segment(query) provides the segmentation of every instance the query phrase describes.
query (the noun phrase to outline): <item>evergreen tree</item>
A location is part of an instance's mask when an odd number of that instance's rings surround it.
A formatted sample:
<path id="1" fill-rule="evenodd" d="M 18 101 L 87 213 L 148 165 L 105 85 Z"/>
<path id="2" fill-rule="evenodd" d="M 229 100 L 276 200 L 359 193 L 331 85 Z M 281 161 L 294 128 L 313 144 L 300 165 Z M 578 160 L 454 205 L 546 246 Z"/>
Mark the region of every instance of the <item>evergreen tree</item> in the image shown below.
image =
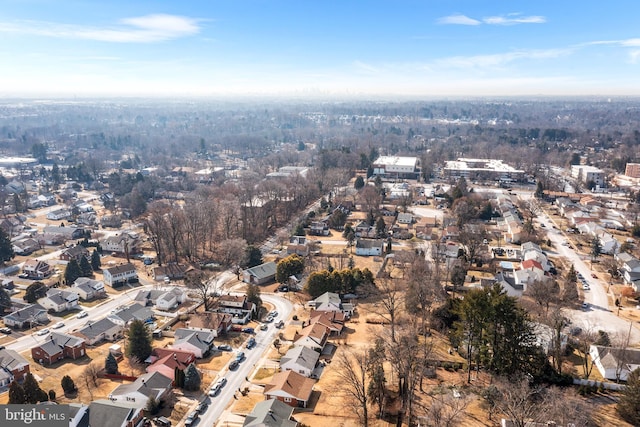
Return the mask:
<path id="1" fill-rule="evenodd" d="M 74 382 L 70 376 L 66 375 L 62 378 L 61 382 L 61 386 L 65 394 L 71 394 L 76 393 L 77 389 Z"/>
<path id="2" fill-rule="evenodd" d="M 78 263 L 75 259 L 71 259 L 68 263 L 65 272 L 64 277 L 66 284 L 70 286 L 77 279 L 82 276 L 82 272 Z"/>
<path id="3" fill-rule="evenodd" d="M 184 384 L 184 389 L 188 391 L 196 391 L 200 389 L 201 383 L 201 379 L 200 374 L 196 368 L 195 364 L 191 363 L 187 368 L 185 373 Z"/>
<path id="4" fill-rule="evenodd" d="M 358 190 L 364 187 L 365 183 L 363 178 L 362 176 L 358 176 L 355 181 L 354 186 L 355 189 Z"/>
<path id="5" fill-rule="evenodd" d="M 27 403 L 25 399 L 25 392 L 23 387 L 17 381 L 13 381 L 10 386 L 9 391 L 9 399 L 8 404 L 23 404 Z"/>
<path id="6" fill-rule="evenodd" d="M 296 226 L 295 230 L 294 228 L 293 236 L 305 236 L 306 234 L 304 227 L 302 223 L 298 223 Z"/>
<path id="7" fill-rule="evenodd" d="M 10 309 L 12 306 L 11 298 L 7 292 L 4 288 L 0 288 L 0 314 L 2 314 L 6 311 Z"/>
<path id="8" fill-rule="evenodd" d="M 81 277 L 89 277 L 93 276 L 93 269 L 88 259 L 84 256 L 82 256 L 80 260 L 79 269 L 80 267 Z"/>
<path id="9" fill-rule="evenodd" d="M 183 388 L 184 387 L 185 375 L 184 371 L 180 369 L 177 365 L 174 369 L 174 381 L 175 387 L 179 388 Z"/>
<path id="10" fill-rule="evenodd" d="M 39 402 L 48 400 L 48 395 L 40 387 L 32 373 L 28 373 L 25 378 L 23 385 L 25 399 L 25 403 L 34 404 Z M 44 394 L 44 400 L 42 398 Z"/>
<path id="11" fill-rule="evenodd" d="M 383 218 L 382 217 L 378 217 L 375 224 L 376 233 L 378 237 L 384 237 L 386 234 L 386 224 Z"/>
<path id="12" fill-rule="evenodd" d="M 251 302 L 251 303 L 255 304 L 256 308 L 256 314 L 259 314 L 262 306 L 262 300 L 260 296 L 260 289 L 258 285 L 249 284 L 247 290 L 247 301 Z"/>
<path id="13" fill-rule="evenodd" d="M 622 391 L 616 407 L 617 412 L 624 420 L 633 425 L 640 426 L 640 369 L 636 369 L 628 375 L 626 387 Z"/>
<path id="14" fill-rule="evenodd" d="M 15 256 L 13 249 L 13 245 L 7 233 L 2 229 L 0 229 L 0 264 L 3 264 L 8 261 L 12 260 Z"/>
<path id="15" fill-rule="evenodd" d="M 152 349 L 151 342 L 151 338 L 148 330 L 144 323 L 140 320 L 134 319 L 129 328 L 128 337 L 127 356 L 135 358 L 139 361 L 143 361 L 147 359 L 151 353 Z"/>
<path id="16" fill-rule="evenodd" d="M 542 198 L 544 195 L 544 188 L 542 182 L 538 180 L 537 183 L 536 192 L 535 190 L 534 196 L 537 198 Z"/>
<path id="17" fill-rule="evenodd" d="M 111 352 L 106 356 L 105 363 L 105 372 L 109 374 L 116 374 L 119 372 L 118 367 L 118 362 Z"/>
<path id="18" fill-rule="evenodd" d="M 160 409 L 160 403 L 154 396 L 150 396 L 145 407 L 145 411 L 150 415 L 154 415 L 158 413 Z"/>
<path id="19" fill-rule="evenodd" d="M 56 395 L 55 391 L 51 389 L 51 390 L 48 391 L 48 396 L 50 401 L 55 401 L 56 399 Z"/>
<path id="20" fill-rule="evenodd" d="M 593 261 L 594 261 L 599 257 L 602 252 L 602 246 L 600 242 L 600 240 L 598 236 L 594 236 L 591 243 L 591 256 Z"/>
<path id="21" fill-rule="evenodd" d="M 91 266 L 94 272 L 100 270 L 101 266 L 101 262 L 100 255 L 97 250 L 98 249 L 94 249 L 91 255 Z"/>
<path id="22" fill-rule="evenodd" d="M 23 297 L 24 300 L 29 303 L 35 303 L 38 299 L 43 297 L 46 295 L 47 287 L 45 284 L 39 281 L 37 281 L 28 286 Z"/>
<path id="23" fill-rule="evenodd" d="M 252 245 L 248 245 L 246 249 L 245 256 L 245 263 L 244 267 L 249 268 L 254 267 L 263 263 L 262 252 L 258 247 Z"/>

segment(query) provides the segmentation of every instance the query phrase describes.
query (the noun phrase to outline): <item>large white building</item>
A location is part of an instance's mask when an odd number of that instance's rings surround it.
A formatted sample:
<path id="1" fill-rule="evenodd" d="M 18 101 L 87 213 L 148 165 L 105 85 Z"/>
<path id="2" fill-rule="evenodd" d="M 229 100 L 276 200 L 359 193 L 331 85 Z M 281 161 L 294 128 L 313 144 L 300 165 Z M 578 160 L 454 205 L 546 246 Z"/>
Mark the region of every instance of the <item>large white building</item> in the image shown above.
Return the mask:
<path id="1" fill-rule="evenodd" d="M 447 161 L 443 170 L 444 176 L 448 178 L 458 179 L 462 177 L 468 180 L 474 181 L 479 180 L 491 180 L 507 182 L 524 180 L 524 170 L 516 169 L 500 160 L 496 159 L 481 159 L 459 158 L 454 161 Z"/>
<path id="2" fill-rule="evenodd" d="M 417 167 L 418 161 L 417 157 L 385 156 L 381 156 L 373 162 L 373 175 L 377 175 L 386 177 L 407 178 L 411 179 L 416 178 L 419 172 Z"/>
<path id="3" fill-rule="evenodd" d="M 595 185 L 600 187 L 604 187 L 605 183 L 605 172 L 598 168 L 593 166 L 581 165 L 571 165 L 571 176 L 585 183 L 587 183 L 591 181 L 595 183 Z"/>

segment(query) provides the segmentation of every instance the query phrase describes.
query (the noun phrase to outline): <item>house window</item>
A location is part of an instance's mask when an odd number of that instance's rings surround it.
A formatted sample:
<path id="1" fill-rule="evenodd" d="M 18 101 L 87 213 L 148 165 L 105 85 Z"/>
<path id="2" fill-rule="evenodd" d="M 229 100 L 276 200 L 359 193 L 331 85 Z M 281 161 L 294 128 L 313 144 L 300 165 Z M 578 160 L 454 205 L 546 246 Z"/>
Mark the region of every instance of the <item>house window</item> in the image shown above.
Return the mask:
<path id="1" fill-rule="evenodd" d="M 285 397 L 284 400 L 285 403 L 289 403 L 292 402 L 292 399 L 288 397 Z"/>

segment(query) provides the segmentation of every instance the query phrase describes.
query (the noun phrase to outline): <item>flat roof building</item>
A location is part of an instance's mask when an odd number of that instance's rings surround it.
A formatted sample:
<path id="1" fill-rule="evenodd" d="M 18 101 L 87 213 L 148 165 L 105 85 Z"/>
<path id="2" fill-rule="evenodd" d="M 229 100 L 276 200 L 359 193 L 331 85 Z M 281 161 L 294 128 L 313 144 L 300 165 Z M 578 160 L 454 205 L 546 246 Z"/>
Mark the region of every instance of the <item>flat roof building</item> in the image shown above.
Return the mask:
<path id="1" fill-rule="evenodd" d="M 445 178 L 449 178 L 458 179 L 462 177 L 468 180 L 474 181 L 478 180 L 511 181 L 520 181 L 524 180 L 524 170 L 515 169 L 515 168 L 498 159 L 479 159 L 459 158 L 454 161 L 446 161 L 443 171 Z"/>
<path id="2" fill-rule="evenodd" d="M 389 156 L 381 156 L 373 162 L 373 174 L 383 176 L 389 177 L 406 178 L 411 179 L 416 178 L 419 172 L 417 167 L 418 161 L 417 157 Z"/>

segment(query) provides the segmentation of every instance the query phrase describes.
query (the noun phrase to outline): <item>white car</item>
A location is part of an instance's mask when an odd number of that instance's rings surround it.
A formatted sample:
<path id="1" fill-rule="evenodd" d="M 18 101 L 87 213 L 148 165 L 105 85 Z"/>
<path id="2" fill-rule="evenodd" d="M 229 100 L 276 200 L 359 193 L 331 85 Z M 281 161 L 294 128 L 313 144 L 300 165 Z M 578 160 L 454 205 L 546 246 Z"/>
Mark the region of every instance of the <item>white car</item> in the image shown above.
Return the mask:
<path id="1" fill-rule="evenodd" d="M 47 335 L 50 331 L 51 330 L 44 328 L 46 329 L 43 329 L 37 332 L 36 335 L 40 336 Z"/>
<path id="2" fill-rule="evenodd" d="M 80 319 L 88 316 L 88 312 L 84 311 L 79 312 L 76 316 L 76 318 Z"/>
<path id="3" fill-rule="evenodd" d="M 52 327 L 53 329 L 57 329 L 61 328 L 65 325 L 64 322 L 59 322 L 55 323 Z"/>

